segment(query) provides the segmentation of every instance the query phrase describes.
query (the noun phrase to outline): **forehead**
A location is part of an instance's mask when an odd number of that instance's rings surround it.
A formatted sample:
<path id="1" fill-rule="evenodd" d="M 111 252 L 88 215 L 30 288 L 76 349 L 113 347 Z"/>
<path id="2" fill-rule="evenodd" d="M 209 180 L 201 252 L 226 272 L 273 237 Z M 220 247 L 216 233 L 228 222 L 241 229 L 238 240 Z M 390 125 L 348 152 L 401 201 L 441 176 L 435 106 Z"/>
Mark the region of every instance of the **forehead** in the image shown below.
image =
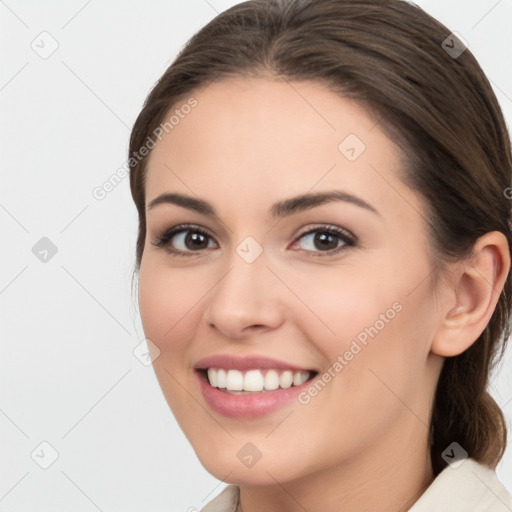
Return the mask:
<path id="1" fill-rule="evenodd" d="M 221 209 L 221 203 L 258 207 L 263 196 L 268 197 L 269 203 L 286 196 L 341 187 L 348 192 L 361 194 L 379 203 L 391 199 L 397 201 L 396 187 L 404 187 L 397 176 L 402 163 L 400 150 L 384 133 L 372 115 L 355 103 L 332 92 L 324 85 L 314 82 L 294 82 L 278 79 L 236 77 L 215 82 L 190 94 L 196 102 L 193 108 L 182 108 L 191 102 L 186 98 L 174 105 L 165 118 L 175 115 L 173 125 L 153 149 L 147 166 L 146 203 L 162 192 L 174 190 L 207 198 Z"/>

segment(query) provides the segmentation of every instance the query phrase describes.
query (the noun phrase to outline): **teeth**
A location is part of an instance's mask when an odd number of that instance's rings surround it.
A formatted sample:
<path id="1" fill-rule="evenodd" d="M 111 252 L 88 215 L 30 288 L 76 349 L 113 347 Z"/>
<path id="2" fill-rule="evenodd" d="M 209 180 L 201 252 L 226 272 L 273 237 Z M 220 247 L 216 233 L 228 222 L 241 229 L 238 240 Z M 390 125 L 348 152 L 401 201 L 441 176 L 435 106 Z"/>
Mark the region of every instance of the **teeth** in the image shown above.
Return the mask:
<path id="1" fill-rule="evenodd" d="M 308 373 L 308 377 L 306 377 L 306 379 L 303 379 L 303 377 L 301 374 L 301 372 L 295 372 L 293 375 L 293 385 L 298 386 L 296 385 L 301 385 L 309 377 L 309 371 Z"/>
<path id="2" fill-rule="evenodd" d="M 226 388 L 227 377 L 226 372 L 225 370 L 221 369 L 220 368 L 217 372 L 217 381 L 216 383 L 217 387 L 222 388 Z"/>
<path id="3" fill-rule="evenodd" d="M 231 369 L 227 371 L 226 384 L 226 389 L 234 391 L 244 391 L 244 377 L 242 373 L 238 370 Z"/>
<path id="4" fill-rule="evenodd" d="M 306 371 L 274 370 L 276 369 L 264 370 L 254 369 L 244 372 L 233 369 L 226 370 L 222 369 L 209 368 L 207 372 L 209 382 L 211 386 L 230 391 L 237 391 L 260 392 L 264 390 L 269 391 L 275 390 L 279 388 L 286 389 L 293 385 L 298 386 L 305 382 L 310 376 L 310 372 Z"/>
<path id="5" fill-rule="evenodd" d="M 243 377 L 243 390 L 248 391 L 261 391 L 264 386 L 264 378 L 262 374 L 259 370 L 249 370 Z"/>
<path id="6" fill-rule="evenodd" d="M 266 390 L 274 390 L 279 388 L 280 381 L 279 376 L 276 370 L 268 370 L 265 376 L 264 386 Z"/>
<path id="7" fill-rule="evenodd" d="M 294 377 L 292 372 L 290 371 L 284 371 L 281 375 L 279 380 L 280 382 L 280 387 L 281 387 L 285 389 L 289 388 L 292 385 Z"/>
<path id="8" fill-rule="evenodd" d="M 210 383 L 213 387 L 218 387 L 218 372 L 211 368 L 209 368 L 207 373 L 208 375 L 208 379 Z"/>

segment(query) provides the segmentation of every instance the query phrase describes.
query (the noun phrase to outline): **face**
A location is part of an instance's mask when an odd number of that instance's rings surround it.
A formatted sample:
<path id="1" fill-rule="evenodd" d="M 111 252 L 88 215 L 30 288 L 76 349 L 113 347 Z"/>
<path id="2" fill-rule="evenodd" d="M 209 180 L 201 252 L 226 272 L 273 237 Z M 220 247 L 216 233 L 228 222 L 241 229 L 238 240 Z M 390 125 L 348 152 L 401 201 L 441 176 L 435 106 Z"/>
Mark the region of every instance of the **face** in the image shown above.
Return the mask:
<path id="1" fill-rule="evenodd" d="M 383 132 L 370 113 L 315 82 L 288 82 L 261 78 L 230 78 L 193 93 L 196 103 L 155 146 L 148 161 L 146 188 L 147 231 L 139 278 L 139 306 L 145 334 L 155 358 L 153 366 L 167 402 L 203 465 L 216 477 L 237 484 L 275 484 L 275 477 L 282 483 L 352 463 L 369 464 L 374 457 L 396 458 L 403 439 L 423 439 L 439 365 L 429 348 L 438 317 L 430 285 L 429 243 L 422 200 L 399 179 L 403 166 L 398 148 Z"/>

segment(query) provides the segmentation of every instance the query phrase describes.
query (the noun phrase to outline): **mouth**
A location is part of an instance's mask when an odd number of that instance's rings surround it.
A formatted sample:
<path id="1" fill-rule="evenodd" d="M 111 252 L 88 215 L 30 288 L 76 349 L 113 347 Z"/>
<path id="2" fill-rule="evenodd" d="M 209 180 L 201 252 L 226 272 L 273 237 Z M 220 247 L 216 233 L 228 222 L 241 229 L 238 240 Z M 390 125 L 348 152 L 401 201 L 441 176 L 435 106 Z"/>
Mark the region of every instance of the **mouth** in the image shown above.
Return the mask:
<path id="1" fill-rule="evenodd" d="M 241 369 L 209 367 L 196 369 L 204 380 L 212 387 L 227 394 L 240 395 L 246 395 L 263 394 L 300 386 L 305 383 L 315 378 L 319 373 L 314 370 L 295 370 L 271 368 L 263 368 Z"/>
<path id="2" fill-rule="evenodd" d="M 206 404 L 211 410 L 228 417 L 236 419 L 254 420 L 290 406 L 296 401 L 298 396 L 307 387 L 311 385 L 310 381 L 319 374 L 317 370 L 258 354 L 242 357 L 236 354 L 216 354 L 202 359 L 196 362 L 193 368 L 198 380 L 199 387 Z"/>

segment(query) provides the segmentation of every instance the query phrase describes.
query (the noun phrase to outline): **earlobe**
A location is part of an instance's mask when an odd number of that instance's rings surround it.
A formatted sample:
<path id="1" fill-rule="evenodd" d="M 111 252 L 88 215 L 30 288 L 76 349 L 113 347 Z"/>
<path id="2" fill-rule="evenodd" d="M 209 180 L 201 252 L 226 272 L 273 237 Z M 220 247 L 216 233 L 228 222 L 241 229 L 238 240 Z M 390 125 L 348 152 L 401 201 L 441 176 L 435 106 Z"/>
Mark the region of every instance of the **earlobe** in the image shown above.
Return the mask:
<path id="1" fill-rule="evenodd" d="M 451 301 L 446 301 L 447 306 L 441 312 L 440 323 L 433 340 L 431 350 L 438 355 L 448 357 L 455 356 L 463 352 L 475 342 L 484 330 L 492 316 L 509 272 L 510 266 L 510 257 L 507 239 L 501 232 L 494 231 L 485 234 L 476 241 L 472 255 L 455 266 L 452 271 L 453 278 L 451 287 L 442 292 L 451 294 Z"/>

